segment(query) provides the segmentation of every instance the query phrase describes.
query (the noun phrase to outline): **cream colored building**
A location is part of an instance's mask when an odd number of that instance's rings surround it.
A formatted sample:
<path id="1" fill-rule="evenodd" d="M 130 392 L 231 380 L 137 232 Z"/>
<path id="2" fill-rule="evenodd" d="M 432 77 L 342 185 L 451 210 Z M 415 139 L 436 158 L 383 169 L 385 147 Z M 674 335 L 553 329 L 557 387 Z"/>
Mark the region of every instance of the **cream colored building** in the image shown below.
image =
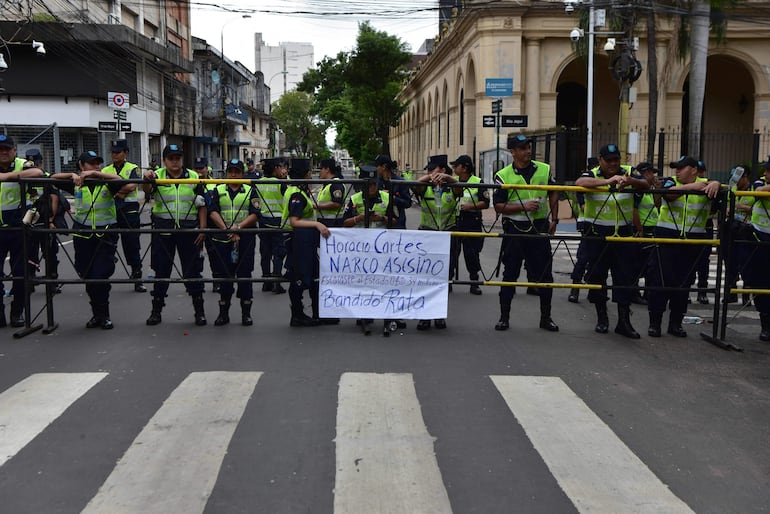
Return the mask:
<path id="1" fill-rule="evenodd" d="M 561 168 L 557 172 L 565 180 L 572 180 L 584 165 L 587 152 L 585 141 L 587 91 L 587 58 L 577 54 L 570 39 L 570 31 L 579 24 L 577 14 L 566 15 L 563 1 L 503 1 L 492 4 L 466 0 L 462 9 L 445 26 L 432 51 L 404 85 L 401 98 L 409 106 L 398 127 L 391 129 L 391 154 L 398 162 L 425 163 L 431 154 L 448 154 L 451 159 L 461 154 L 469 154 L 478 162 L 484 152 L 482 176 L 491 181 L 492 167 L 488 152 L 496 148 L 496 129 L 482 127 L 482 115 L 491 115 L 492 98 L 485 96 L 485 78 L 513 78 L 513 95 L 503 99 L 503 115 L 527 115 L 527 129 L 501 129 L 501 153 L 506 157 L 505 143 L 506 133 L 522 131 L 535 134 L 556 134 L 547 143 L 540 137 L 535 152 Z M 722 173 L 739 162 L 765 161 L 770 150 L 770 50 L 770 23 L 749 23 L 753 16 L 766 16 L 770 3 L 746 1 L 740 18 L 729 18 L 726 40 L 720 45 L 712 38 L 709 49 L 703 131 L 703 159 L 713 172 Z M 656 42 L 659 93 L 654 163 L 667 163 L 686 151 L 682 128 L 686 123 L 686 96 L 689 62 L 680 60 L 676 53 L 676 19 L 658 15 Z M 594 57 L 594 113 L 592 154 L 604 143 L 618 143 L 618 124 L 620 85 L 609 72 L 610 57 L 603 50 L 609 28 L 596 26 Z M 634 85 L 628 130 L 632 133 L 628 158 L 630 165 L 646 160 L 649 94 L 647 45 L 644 21 L 640 21 L 633 35 L 640 38 L 636 57 L 645 69 Z"/>

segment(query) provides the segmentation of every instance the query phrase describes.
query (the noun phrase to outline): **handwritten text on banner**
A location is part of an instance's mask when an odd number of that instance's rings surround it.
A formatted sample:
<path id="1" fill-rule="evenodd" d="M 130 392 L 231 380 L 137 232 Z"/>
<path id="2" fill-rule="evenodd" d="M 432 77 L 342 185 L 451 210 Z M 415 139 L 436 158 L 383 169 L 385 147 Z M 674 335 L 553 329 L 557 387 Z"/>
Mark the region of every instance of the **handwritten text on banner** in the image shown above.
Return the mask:
<path id="1" fill-rule="evenodd" d="M 330 237 L 320 241 L 320 276 L 319 313 L 323 317 L 390 319 L 425 319 L 446 318 L 447 312 L 450 234 L 445 232 L 374 229 L 348 229 L 332 228 Z"/>

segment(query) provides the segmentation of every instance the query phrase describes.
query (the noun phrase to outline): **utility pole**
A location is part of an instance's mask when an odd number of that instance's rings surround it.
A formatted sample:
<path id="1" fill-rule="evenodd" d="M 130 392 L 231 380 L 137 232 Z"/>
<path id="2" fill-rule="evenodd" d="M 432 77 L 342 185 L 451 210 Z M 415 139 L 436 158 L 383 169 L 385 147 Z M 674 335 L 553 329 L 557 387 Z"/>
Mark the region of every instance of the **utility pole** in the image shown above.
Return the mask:
<path id="1" fill-rule="evenodd" d="M 635 17 L 632 6 L 626 5 L 619 9 L 623 22 L 623 40 L 617 43 L 623 46 L 611 60 L 610 68 L 614 78 L 620 82 L 620 104 L 618 122 L 618 139 L 617 143 L 623 160 L 627 157 L 628 151 L 630 92 L 632 84 L 640 77 L 642 70 L 641 63 L 636 59 L 635 54 L 638 39 L 633 37 Z"/>

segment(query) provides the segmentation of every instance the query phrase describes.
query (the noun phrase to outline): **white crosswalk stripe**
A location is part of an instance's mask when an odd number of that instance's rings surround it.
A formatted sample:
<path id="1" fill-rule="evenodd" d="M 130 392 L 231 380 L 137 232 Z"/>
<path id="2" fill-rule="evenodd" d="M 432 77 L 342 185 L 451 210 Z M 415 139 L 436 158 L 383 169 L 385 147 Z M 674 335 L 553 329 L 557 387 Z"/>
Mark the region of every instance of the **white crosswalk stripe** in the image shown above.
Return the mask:
<path id="1" fill-rule="evenodd" d="M 430 436 L 424 423 L 411 374 L 344 373 L 340 381 L 338 402 L 336 448 L 336 475 L 334 513 L 347 514 L 378 512 L 385 513 L 452 513 L 433 449 L 434 438 Z"/>
<path id="2" fill-rule="evenodd" d="M 217 483 L 225 456 L 263 373 L 211 371 L 190 373 L 168 397 L 125 451 L 94 496 L 93 489 L 83 498 L 84 513 L 203 513 Z M 336 433 L 328 467 L 335 466 L 333 513 L 449 513 L 453 510 L 436 453 L 436 440 L 425 420 L 412 373 L 368 373 L 348 372 L 341 374 L 337 389 Z M 688 513 L 692 510 L 665 485 L 559 377 L 505 376 L 489 376 L 496 389 L 487 394 L 499 394 L 556 481 L 578 512 Z M 0 465 L 12 466 L 9 460 L 57 419 L 77 400 L 88 402 L 89 390 L 106 377 L 106 373 L 35 374 L 0 394 Z M 262 441 L 266 433 L 245 433 L 238 436 Z M 501 430 L 518 432 L 518 427 L 503 425 Z"/>
<path id="3" fill-rule="evenodd" d="M 56 419 L 74 402 L 105 377 L 108 373 L 43 373 L 33 375 L 20 382 L 0 395 L 0 466 L 17 453 Z"/>
<path id="4" fill-rule="evenodd" d="M 491 376 L 492 380 L 531 441 L 564 491 L 580 512 L 689 513 L 693 511 L 671 492 L 648 468 L 558 377 Z"/>
<path id="5" fill-rule="evenodd" d="M 171 395 L 134 441 L 83 513 L 159 513 L 182 512 L 189 514 L 203 511 L 212 490 L 228 445 L 261 374 L 257 372 L 208 372 L 190 374 Z"/>

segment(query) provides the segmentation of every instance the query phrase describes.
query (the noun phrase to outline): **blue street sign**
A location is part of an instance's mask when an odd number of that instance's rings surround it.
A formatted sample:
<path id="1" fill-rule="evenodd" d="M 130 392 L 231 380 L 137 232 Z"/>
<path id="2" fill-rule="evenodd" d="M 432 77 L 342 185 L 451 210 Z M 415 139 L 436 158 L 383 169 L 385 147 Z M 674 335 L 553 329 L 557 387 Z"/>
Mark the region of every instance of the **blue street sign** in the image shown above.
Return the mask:
<path id="1" fill-rule="evenodd" d="M 513 78 L 485 78 L 485 94 L 489 97 L 508 97 L 513 96 Z"/>

